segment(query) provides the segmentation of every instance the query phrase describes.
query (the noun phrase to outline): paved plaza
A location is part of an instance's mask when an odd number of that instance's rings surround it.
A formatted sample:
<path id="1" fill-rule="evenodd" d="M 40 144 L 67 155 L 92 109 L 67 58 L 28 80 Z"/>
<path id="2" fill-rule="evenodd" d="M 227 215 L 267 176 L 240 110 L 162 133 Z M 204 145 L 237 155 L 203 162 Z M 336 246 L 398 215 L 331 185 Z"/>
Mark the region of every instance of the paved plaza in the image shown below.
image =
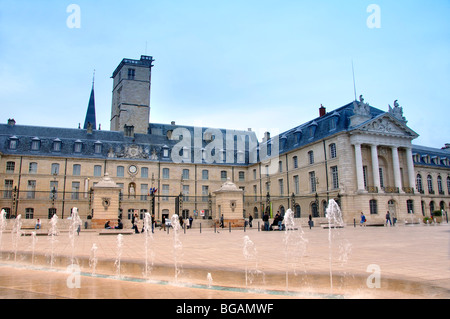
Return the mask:
<path id="1" fill-rule="evenodd" d="M 442 224 L 387 227 L 355 227 L 351 225 L 341 229 L 303 228 L 288 232 L 280 231 L 263 232 L 256 229 L 221 229 L 216 232 L 212 229 L 192 229 L 178 232 L 155 229 L 155 233 L 147 237 L 143 234 L 122 235 L 122 248 L 118 247 L 118 235 L 102 235 L 92 230 L 83 230 L 74 238 L 73 245 L 68 232 L 63 230 L 56 237 L 44 236 L 21 236 L 17 242 L 11 232 L 4 232 L 1 240 L 0 279 L 0 298 L 40 299 L 53 298 L 100 299 L 208 299 L 345 298 L 450 298 L 450 225 Z M 73 261 L 77 268 L 68 268 Z M 93 244 L 97 247 L 94 256 Z"/>

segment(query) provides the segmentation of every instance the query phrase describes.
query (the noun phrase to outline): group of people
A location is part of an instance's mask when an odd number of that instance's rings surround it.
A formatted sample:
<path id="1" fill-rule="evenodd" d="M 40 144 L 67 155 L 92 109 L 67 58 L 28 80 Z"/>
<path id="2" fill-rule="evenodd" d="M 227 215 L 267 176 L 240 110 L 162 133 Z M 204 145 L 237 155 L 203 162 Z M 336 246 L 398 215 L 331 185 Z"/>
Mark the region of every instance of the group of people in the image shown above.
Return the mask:
<path id="1" fill-rule="evenodd" d="M 264 230 L 267 231 L 273 230 L 274 225 L 275 226 L 279 228 L 277 229 L 280 231 L 284 229 L 283 221 L 284 219 L 282 215 L 281 215 L 279 211 L 277 211 L 277 212 L 271 225 L 270 226 L 269 220 L 270 218 L 268 213 L 266 212 L 263 217 L 264 226 Z"/>
<path id="2" fill-rule="evenodd" d="M 385 216 L 385 224 L 387 227 L 389 223 L 390 226 L 395 226 L 396 222 L 397 222 L 397 218 L 395 217 L 394 216 L 392 221 L 391 219 L 391 215 L 389 211 L 388 210 Z M 363 227 L 365 227 L 367 222 L 367 219 L 363 212 L 361 212 L 360 222 L 360 226 Z"/>

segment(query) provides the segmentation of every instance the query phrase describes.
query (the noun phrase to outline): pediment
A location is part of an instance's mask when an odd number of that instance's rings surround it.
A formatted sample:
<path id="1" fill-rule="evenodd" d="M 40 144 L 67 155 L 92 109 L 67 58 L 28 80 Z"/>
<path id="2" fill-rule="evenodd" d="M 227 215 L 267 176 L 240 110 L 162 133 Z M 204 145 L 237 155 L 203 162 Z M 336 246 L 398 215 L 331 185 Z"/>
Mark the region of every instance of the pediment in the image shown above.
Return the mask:
<path id="1" fill-rule="evenodd" d="M 403 122 L 401 122 L 392 116 L 388 112 L 363 124 L 356 129 L 359 131 L 375 134 L 387 135 L 392 136 L 412 138 L 417 138 L 419 135 L 412 130 Z"/>

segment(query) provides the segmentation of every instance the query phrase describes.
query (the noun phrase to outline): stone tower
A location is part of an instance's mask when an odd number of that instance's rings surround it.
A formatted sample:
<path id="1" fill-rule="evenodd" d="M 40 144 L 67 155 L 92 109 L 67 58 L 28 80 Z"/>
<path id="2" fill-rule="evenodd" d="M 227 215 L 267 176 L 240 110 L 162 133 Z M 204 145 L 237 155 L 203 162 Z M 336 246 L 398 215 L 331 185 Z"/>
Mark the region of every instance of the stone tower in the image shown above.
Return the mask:
<path id="1" fill-rule="evenodd" d="M 140 60 L 123 59 L 112 75 L 113 81 L 112 107 L 110 131 L 124 131 L 126 136 L 132 136 L 136 133 L 143 134 L 147 134 L 150 120 L 150 103 L 151 75 L 154 59 L 150 56 L 141 56 Z"/>

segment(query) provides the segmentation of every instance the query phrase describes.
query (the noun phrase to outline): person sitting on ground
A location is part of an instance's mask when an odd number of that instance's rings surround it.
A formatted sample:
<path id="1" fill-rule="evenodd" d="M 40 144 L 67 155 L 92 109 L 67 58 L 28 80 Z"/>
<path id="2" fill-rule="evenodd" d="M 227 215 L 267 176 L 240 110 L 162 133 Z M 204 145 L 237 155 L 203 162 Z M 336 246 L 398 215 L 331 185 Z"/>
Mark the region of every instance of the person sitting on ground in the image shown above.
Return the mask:
<path id="1" fill-rule="evenodd" d="M 123 224 L 121 220 L 119 218 L 118 221 L 118 226 L 115 227 L 115 229 L 120 229 L 118 230 L 123 229 Z"/>
<path id="2" fill-rule="evenodd" d="M 112 229 L 112 227 L 110 225 L 110 221 L 107 221 L 105 225 L 105 229 Z"/>

